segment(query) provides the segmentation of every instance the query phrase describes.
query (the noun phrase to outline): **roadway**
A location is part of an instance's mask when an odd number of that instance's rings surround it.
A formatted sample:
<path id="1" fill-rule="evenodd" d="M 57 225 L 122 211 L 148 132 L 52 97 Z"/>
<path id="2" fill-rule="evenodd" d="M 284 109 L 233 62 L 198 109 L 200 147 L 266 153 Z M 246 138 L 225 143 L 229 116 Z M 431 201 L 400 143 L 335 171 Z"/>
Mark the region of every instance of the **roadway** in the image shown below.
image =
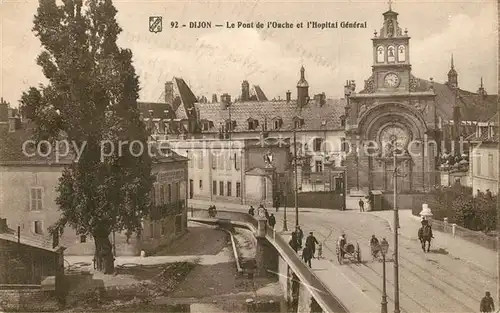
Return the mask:
<path id="1" fill-rule="evenodd" d="M 306 235 L 312 230 L 318 240 L 323 243 L 323 255 L 327 261 L 326 266 L 334 267 L 336 271 L 325 271 L 325 261 L 320 261 L 315 265 L 313 259 L 313 269 L 322 280 L 329 281 L 336 279 L 328 276 L 330 272 L 339 272 L 359 290 L 355 297 L 363 297 L 359 299 L 339 299 L 346 302 L 364 301 L 376 304 L 381 303 L 382 285 L 382 262 L 372 259 L 368 241 L 373 233 L 381 240 L 384 236 L 390 244 L 387 267 L 388 312 L 393 312 L 394 277 L 392 257 L 393 235 L 387 221 L 373 214 L 350 211 L 342 212 L 336 211 L 300 209 L 300 223 Z M 479 303 L 486 290 L 490 291 L 495 300 L 496 289 L 495 270 L 482 268 L 447 252 L 446 247 L 433 244 L 430 253 L 424 253 L 414 236 L 399 235 L 399 268 L 400 306 L 401 312 L 478 312 Z M 343 230 L 346 234 L 348 242 L 359 243 L 362 253 L 363 262 L 359 264 L 347 261 L 342 265 L 338 263 L 335 250 L 336 240 Z M 277 218 L 277 229 L 282 230 L 282 208 L 277 214 L 273 209 L 269 209 L 269 213 L 274 212 Z M 288 224 L 290 230 L 294 224 L 294 213 L 289 210 Z M 403 227 L 408 227 L 401 221 Z M 438 232 L 434 236 L 440 236 Z"/>

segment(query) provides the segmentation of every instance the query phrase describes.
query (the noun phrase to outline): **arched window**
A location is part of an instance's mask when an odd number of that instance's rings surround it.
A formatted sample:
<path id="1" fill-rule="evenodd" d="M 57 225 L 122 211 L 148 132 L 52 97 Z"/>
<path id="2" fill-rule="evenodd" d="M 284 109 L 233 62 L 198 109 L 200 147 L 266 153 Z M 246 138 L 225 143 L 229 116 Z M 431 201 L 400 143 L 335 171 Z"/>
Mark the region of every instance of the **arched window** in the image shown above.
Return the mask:
<path id="1" fill-rule="evenodd" d="M 377 49 L 377 62 L 379 63 L 383 63 L 385 60 L 385 50 L 383 46 L 378 46 Z"/>
<path id="2" fill-rule="evenodd" d="M 388 60 L 388 62 L 395 62 L 395 53 L 396 55 L 395 47 L 393 46 L 389 46 L 387 50 Z"/>
<path id="3" fill-rule="evenodd" d="M 405 62 L 406 60 L 406 47 L 404 45 L 400 45 L 398 48 L 398 62 Z"/>

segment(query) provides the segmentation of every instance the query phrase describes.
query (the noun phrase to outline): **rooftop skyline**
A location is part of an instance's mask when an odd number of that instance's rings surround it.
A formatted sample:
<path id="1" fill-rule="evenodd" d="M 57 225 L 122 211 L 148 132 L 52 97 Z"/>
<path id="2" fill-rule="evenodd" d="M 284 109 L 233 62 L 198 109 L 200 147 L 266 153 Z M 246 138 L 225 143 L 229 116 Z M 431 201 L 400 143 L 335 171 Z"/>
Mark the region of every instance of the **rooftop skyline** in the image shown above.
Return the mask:
<path id="1" fill-rule="evenodd" d="M 379 33 L 383 20 L 382 13 L 389 9 L 386 1 L 356 2 L 337 1 L 312 5 L 306 3 L 256 2 L 248 3 L 211 1 L 207 3 L 115 1 L 118 21 L 123 30 L 119 38 L 119 46 L 131 49 L 134 55 L 134 65 L 139 76 L 141 88 L 140 101 L 164 101 L 161 97 L 165 82 L 175 76 L 184 78 L 196 96 L 206 96 L 210 101 L 212 93 L 230 93 L 234 98 L 240 96 L 242 80 L 248 80 L 250 85 L 259 85 L 269 99 L 278 98 L 284 99 L 287 90 L 292 91 L 292 98 L 296 98 L 296 84 L 300 77 L 300 66 L 304 66 L 310 95 L 325 92 L 328 98 L 342 98 L 345 80 L 355 79 L 359 92 L 371 73 L 372 57 L 372 38 L 375 30 Z M 410 38 L 410 60 L 414 76 L 425 79 L 432 77 L 438 82 L 446 82 L 452 52 L 460 88 L 476 92 L 482 76 L 485 89 L 490 94 L 497 94 L 497 22 L 495 1 L 446 2 L 419 3 L 398 1 L 392 3 L 392 10 L 397 11 L 401 29 L 407 28 Z M 0 96 L 15 106 L 23 91 L 46 81 L 35 59 L 40 52 L 40 43 L 31 30 L 38 2 L 30 1 L 25 3 L 5 2 L 1 4 L 1 55 Z M 367 29 L 229 29 L 223 28 L 201 29 L 170 29 L 170 22 L 210 21 L 213 25 L 239 21 L 247 22 L 268 21 L 290 22 L 311 21 L 350 21 L 367 22 Z M 148 31 L 148 16 L 163 16 L 163 32 L 154 34 Z"/>

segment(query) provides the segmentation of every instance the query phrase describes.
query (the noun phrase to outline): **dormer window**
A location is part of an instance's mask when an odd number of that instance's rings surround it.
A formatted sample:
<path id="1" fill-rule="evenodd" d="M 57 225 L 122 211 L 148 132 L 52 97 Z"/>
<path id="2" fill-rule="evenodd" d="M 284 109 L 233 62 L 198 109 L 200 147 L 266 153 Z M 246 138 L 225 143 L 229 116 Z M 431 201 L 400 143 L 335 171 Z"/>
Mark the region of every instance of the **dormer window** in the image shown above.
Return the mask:
<path id="1" fill-rule="evenodd" d="M 294 128 L 296 129 L 301 128 L 304 124 L 304 119 L 299 117 L 294 117 L 293 121 L 294 123 Z"/>
<path id="2" fill-rule="evenodd" d="M 228 131 L 234 131 L 234 130 L 236 127 L 236 121 L 232 120 L 226 120 L 225 125 L 225 130 Z"/>
<path id="3" fill-rule="evenodd" d="M 341 116 L 340 119 L 341 127 L 345 127 L 346 123 L 346 119 L 345 116 Z"/>
<path id="4" fill-rule="evenodd" d="M 279 130 L 282 126 L 283 122 L 281 118 L 278 117 L 273 119 L 273 129 L 275 130 Z"/>
<path id="5" fill-rule="evenodd" d="M 248 130 L 257 130 L 257 129 L 259 125 L 258 120 L 257 120 L 250 118 L 248 120 L 247 118 L 248 126 Z"/>

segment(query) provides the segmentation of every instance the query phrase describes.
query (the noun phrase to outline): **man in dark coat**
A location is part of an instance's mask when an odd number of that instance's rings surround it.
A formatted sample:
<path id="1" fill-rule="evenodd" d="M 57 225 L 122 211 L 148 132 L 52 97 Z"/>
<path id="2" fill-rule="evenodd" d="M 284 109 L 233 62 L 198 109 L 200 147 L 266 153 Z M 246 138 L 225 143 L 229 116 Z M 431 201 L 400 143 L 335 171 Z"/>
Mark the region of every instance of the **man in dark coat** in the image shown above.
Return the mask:
<path id="1" fill-rule="evenodd" d="M 272 229 L 273 227 L 274 229 L 274 227 L 276 223 L 276 221 L 275 217 L 273 213 L 271 213 L 271 215 L 269 217 L 268 222 Z"/>
<path id="2" fill-rule="evenodd" d="M 494 312 L 494 303 L 489 291 L 487 291 L 482 299 L 480 303 L 480 312 L 483 313 L 490 312 Z"/>
<path id="3" fill-rule="evenodd" d="M 274 206 L 276 210 L 276 212 L 278 212 L 280 205 L 280 197 L 281 196 L 277 195 L 274 200 Z"/>
<path id="4" fill-rule="evenodd" d="M 264 207 L 264 211 L 265 217 L 268 221 L 270 216 L 267 209 L 265 208 Z"/>
<path id="5" fill-rule="evenodd" d="M 254 210 L 253 206 L 250 206 L 250 208 L 248 212 L 248 214 L 251 214 L 249 215 L 254 216 L 255 212 L 255 208 Z"/>
<path id="6" fill-rule="evenodd" d="M 310 247 L 306 246 L 302 251 L 302 257 L 304 261 L 310 268 L 312 267 L 311 262 L 311 260 L 313 256 L 312 251 Z"/>
<path id="7" fill-rule="evenodd" d="M 297 236 L 296 232 L 292 232 L 291 237 L 291 241 L 290 239 L 289 244 L 296 253 L 298 250 Z"/>
<path id="8" fill-rule="evenodd" d="M 316 248 L 316 244 L 318 244 L 319 243 L 315 237 L 314 238 L 313 232 L 310 232 L 308 237 L 306 238 L 306 242 L 305 246 L 310 248 L 311 250 L 311 254 L 314 259 L 314 256 Z"/>

